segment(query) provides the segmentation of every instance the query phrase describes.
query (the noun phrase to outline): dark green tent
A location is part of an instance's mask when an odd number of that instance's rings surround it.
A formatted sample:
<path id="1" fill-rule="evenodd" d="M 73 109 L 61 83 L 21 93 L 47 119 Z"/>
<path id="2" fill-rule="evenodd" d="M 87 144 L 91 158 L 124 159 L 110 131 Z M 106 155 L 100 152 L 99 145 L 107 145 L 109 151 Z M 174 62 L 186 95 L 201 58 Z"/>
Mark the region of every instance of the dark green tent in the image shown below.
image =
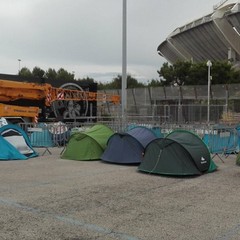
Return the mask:
<path id="1" fill-rule="evenodd" d="M 210 153 L 207 147 L 203 141 L 196 135 L 189 131 L 181 130 L 175 130 L 164 138 L 160 138 L 156 139 L 149 143 L 145 150 L 144 158 L 138 169 L 145 172 L 157 174 L 174 175 L 200 175 L 206 172 L 210 172 L 216 170 L 216 166 L 212 160 Z"/>
<path id="2" fill-rule="evenodd" d="M 70 138 L 65 150 L 62 155 L 61 158 L 65 159 L 76 160 L 95 160 L 100 159 L 101 156 L 107 145 L 107 142 L 109 138 L 113 133 L 111 129 L 106 126 L 101 124 L 98 124 L 87 130 L 84 132 L 78 132 L 73 134 Z"/>

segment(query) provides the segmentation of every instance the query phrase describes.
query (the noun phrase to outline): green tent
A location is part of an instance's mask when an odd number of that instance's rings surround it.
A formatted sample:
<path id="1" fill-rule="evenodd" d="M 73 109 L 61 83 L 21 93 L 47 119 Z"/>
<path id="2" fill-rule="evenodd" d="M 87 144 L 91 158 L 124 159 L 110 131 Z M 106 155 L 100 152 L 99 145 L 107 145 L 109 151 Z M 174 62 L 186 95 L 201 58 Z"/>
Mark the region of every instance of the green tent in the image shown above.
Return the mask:
<path id="1" fill-rule="evenodd" d="M 181 130 L 175 130 L 164 138 L 160 138 L 156 139 L 149 143 L 145 150 L 144 158 L 140 165 L 138 169 L 145 172 L 157 174 L 174 175 L 180 176 L 189 175 L 200 175 L 204 173 L 213 171 L 217 168 L 215 164 L 211 158 L 210 152 L 205 144 L 198 136 L 193 133 L 189 131 Z"/>
<path id="2" fill-rule="evenodd" d="M 97 124 L 84 132 L 77 132 L 71 135 L 71 136 L 65 150 L 62 155 L 61 158 L 65 159 L 76 160 L 95 160 L 100 159 L 101 156 L 103 152 L 106 148 L 108 139 L 113 135 L 113 131 L 109 128 L 106 126 L 101 124 Z"/>

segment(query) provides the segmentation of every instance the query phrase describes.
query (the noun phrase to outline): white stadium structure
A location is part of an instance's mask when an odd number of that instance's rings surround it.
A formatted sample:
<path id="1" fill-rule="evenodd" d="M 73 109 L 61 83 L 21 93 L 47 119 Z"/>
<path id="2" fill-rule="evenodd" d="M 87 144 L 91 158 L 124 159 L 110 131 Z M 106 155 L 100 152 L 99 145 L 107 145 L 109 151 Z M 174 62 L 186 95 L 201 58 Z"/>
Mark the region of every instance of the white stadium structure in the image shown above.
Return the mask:
<path id="1" fill-rule="evenodd" d="M 213 12 L 195 20 L 183 26 L 179 27 L 170 34 L 165 41 L 160 44 L 157 49 L 159 55 L 163 57 L 172 64 L 177 62 L 178 60 L 183 61 L 201 62 L 209 60 L 213 61 L 222 60 L 227 60 L 232 62 L 234 66 L 240 66 L 240 0 L 236 1 L 230 0 L 226 0 L 219 3 L 213 7 Z"/>

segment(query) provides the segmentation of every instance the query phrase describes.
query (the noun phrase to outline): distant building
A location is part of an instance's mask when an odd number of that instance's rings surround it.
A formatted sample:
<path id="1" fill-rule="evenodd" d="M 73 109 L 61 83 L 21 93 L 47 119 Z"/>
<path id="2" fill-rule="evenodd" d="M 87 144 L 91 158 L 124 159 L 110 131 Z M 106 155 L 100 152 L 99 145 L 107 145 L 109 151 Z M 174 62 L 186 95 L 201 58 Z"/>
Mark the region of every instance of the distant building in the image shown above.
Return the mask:
<path id="1" fill-rule="evenodd" d="M 163 57 L 172 64 L 179 60 L 184 61 L 200 62 L 209 60 L 213 61 L 220 60 L 224 60 L 232 62 L 234 66 L 240 67 L 240 0 L 224 0 L 213 7 L 213 12 L 176 29 L 168 36 L 166 40 L 159 45 L 157 49 L 159 55 Z"/>

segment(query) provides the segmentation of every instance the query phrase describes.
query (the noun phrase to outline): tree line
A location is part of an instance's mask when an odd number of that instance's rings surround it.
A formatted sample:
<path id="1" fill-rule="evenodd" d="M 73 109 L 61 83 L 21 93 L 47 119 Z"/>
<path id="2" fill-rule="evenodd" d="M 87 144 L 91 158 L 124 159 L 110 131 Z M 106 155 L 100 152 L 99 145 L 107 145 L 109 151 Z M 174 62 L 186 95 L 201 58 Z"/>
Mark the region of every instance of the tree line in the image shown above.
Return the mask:
<path id="1" fill-rule="evenodd" d="M 158 72 L 161 81 L 163 85 L 206 85 L 208 82 L 208 71 L 207 62 L 195 63 L 190 62 L 186 61 L 180 61 L 172 65 L 167 64 L 169 63 L 164 63 L 160 70 L 156 72 Z M 210 70 L 211 76 L 212 77 L 211 84 L 225 84 L 240 83 L 240 73 L 239 69 L 234 68 L 232 64 L 226 61 L 214 61 Z"/>
<path id="2" fill-rule="evenodd" d="M 93 83 L 94 81 L 94 79 L 88 77 L 86 78 L 80 79 L 76 79 L 74 73 L 71 73 L 64 69 L 65 68 L 61 68 L 58 70 L 56 70 L 52 68 L 50 68 L 46 71 L 45 71 L 39 67 L 35 66 L 32 71 L 29 68 L 25 67 L 20 69 L 19 74 L 21 76 L 27 78 L 33 78 L 50 79 L 53 81 L 61 79 L 67 82 L 72 82 L 76 81 L 89 83 Z"/>
<path id="3" fill-rule="evenodd" d="M 159 76 L 159 79 L 151 79 L 144 83 L 139 81 L 130 75 L 127 75 L 127 88 L 155 87 L 164 86 L 168 86 L 175 85 L 173 86 L 192 85 L 204 85 L 208 84 L 208 68 L 206 62 L 197 63 L 193 63 L 189 61 L 179 61 L 171 65 L 166 62 L 162 66 L 157 72 Z M 75 81 L 90 83 L 96 82 L 93 78 L 89 78 L 75 79 L 75 75 L 62 68 L 56 71 L 54 68 L 50 68 L 46 71 L 38 67 L 34 67 L 32 71 L 25 67 L 19 71 L 19 75 L 25 77 L 34 77 L 45 78 L 49 79 L 54 80 L 62 79 L 68 82 Z M 211 73 L 212 79 L 210 84 L 225 84 L 240 83 L 240 72 L 238 69 L 234 68 L 232 64 L 226 61 L 212 61 Z M 121 89 L 122 75 L 118 75 L 110 81 L 106 83 L 98 82 L 98 89 L 102 90 L 105 89 Z"/>

